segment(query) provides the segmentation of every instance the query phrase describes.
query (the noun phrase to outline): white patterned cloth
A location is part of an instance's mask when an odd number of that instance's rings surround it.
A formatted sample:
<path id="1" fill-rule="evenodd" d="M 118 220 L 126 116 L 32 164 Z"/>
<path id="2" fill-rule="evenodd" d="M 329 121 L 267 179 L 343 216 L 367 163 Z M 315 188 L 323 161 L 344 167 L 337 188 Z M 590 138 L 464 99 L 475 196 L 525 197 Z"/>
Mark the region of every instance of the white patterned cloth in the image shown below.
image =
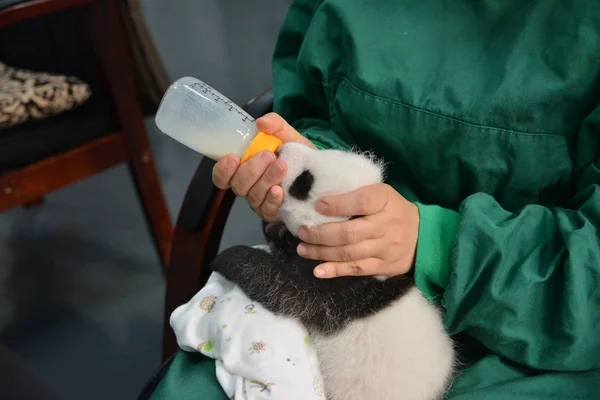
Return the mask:
<path id="1" fill-rule="evenodd" d="M 276 316 L 259 305 L 254 303 L 235 285 L 217 273 L 213 273 L 204 288 L 197 293 L 189 302 L 179 307 L 171 314 L 170 323 L 175 333 L 180 348 L 189 352 L 197 351 L 216 360 L 216 376 L 228 397 L 237 400 L 279 400 L 325 400 L 323 385 L 316 355 L 305 328 L 297 321 L 287 318 Z M 254 246 L 268 252 L 268 246 Z"/>

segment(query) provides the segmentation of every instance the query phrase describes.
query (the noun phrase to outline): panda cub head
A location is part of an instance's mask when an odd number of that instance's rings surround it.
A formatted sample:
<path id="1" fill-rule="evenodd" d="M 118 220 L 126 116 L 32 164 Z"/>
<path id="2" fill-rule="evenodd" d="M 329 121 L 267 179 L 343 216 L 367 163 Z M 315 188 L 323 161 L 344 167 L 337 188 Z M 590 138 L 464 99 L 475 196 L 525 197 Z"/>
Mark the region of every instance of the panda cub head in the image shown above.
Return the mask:
<path id="1" fill-rule="evenodd" d="M 383 164 L 369 154 L 336 150 L 316 150 L 300 143 L 290 142 L 282 145 L 278 151 L 278 158 L 286 162 L 288 169 L 281 186 L 284 192 L 284 201 L 280 209 L 279 217 L 293 235 L 297 236 L 299 229 L 303 226 L 311 227 L 325 223 L 347 220 L 354 216 L 340 217 L 328 217 L 317 212 L 315 207 L 318 200 L 326 196 L 343 194 L 351 192 L 364 186 L 380 183 L 384 180 Z"/>

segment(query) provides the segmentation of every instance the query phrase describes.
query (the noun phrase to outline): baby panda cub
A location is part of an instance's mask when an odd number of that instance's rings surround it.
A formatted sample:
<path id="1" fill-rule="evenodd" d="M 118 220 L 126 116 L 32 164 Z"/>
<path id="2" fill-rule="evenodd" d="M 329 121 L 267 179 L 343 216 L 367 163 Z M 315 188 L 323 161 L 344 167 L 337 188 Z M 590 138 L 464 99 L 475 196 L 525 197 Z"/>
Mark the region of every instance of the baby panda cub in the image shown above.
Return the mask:
<path id="1" fill-rule="evenodd" d="M 453 343 L 445 332 L 438 309 L 427 300 L 415 286 L 413 278 L 410 274 L 392 277 L 340 277 L 332 279 L 317 279 L 312 271 L 320 262 L 301 258 L 296 251 L 299 240 L 296 235 L 302 226 L 312 226 L 343 219 L 324 216 L 315 211 L 315 203 L 324 196 L 347 193 L 364 186 L 383 182 L 383 165 L 367 155 L 336 150 L 316 150 L 297 143 L 286 143 L 280 149 L 277 156 L 287 163 L 288 169 L 282 185 L 285 194 L 280 216 L 282 223 L 265 225 L 265 232 L 272 253 L 245 246 L 236 246 L 221 252 L 212 264 L 213 270 L 238 285 L 249 297 L 277 315 L 299 319 L 308 331 L 316 350 L 328 400 L 429 400 L 442 398 L 452 379 L 455 360 Z"/>

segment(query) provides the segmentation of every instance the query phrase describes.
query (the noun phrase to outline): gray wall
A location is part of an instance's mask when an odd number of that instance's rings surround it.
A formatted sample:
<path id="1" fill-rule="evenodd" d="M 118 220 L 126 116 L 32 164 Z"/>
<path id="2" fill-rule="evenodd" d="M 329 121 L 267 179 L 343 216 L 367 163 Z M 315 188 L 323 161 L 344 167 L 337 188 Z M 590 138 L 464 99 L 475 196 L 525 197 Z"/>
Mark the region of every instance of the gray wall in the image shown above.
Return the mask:
<path id="1" fill-rule="evenodd" d="M 291 0 L 197 0 L 193 1 L 141 0 L 148 23 L 153 33 L 160 53 L 164 58 L 168 72 L 173 79 L 188 75 L 194 76 L 208 83 L 236 102 L 243 102 L 272 83 L 270 66 L 273 46 L 285 12 Z"/>

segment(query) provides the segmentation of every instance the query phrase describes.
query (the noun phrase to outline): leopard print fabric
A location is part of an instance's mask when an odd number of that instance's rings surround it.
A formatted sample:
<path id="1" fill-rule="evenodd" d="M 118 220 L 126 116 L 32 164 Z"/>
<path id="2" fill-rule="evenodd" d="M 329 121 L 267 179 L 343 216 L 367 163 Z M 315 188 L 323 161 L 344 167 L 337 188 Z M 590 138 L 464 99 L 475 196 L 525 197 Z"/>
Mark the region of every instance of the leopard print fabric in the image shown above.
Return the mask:
<path id="1" fill-rule="evenodd" d="M 56 115 L 75 108 L 87 101 L 91 94 L 89 85 L 74 77 L 37 72 L 14 68 L 0 62 L 0 129 L 14 126 L 30 120 L 37 120 Z"/>

